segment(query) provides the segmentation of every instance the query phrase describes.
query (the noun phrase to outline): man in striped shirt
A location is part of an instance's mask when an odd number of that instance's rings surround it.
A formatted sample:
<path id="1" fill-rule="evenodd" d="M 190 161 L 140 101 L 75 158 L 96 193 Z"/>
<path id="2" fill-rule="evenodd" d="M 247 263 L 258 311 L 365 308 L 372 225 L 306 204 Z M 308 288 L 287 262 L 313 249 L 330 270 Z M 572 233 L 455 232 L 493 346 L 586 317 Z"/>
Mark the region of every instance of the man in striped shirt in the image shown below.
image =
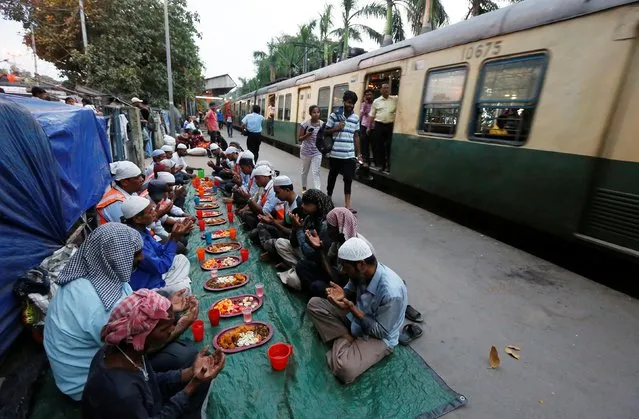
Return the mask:
<path id="1" fill-rule="evenodd" d="M 354 212 L 351 207 L 351 187 L 352 181 L 356 168 L 356 155 L 361 158 L 359 148 L 359 117 L 354 112 L 354 106 L 358 99 L 356 94 L 351 91 L 346 91 L 343 96 L 343 112 L 335 112 L 330 115 L 326 124 L 325 132 L 333 135 L 333 147 L 329 157 L 329 164 L 328 187 L 327 192 L 330 198 L 333 192 L 338 175 L 341 173 L 343 177 L 345 201 L 345 207 Z"/>

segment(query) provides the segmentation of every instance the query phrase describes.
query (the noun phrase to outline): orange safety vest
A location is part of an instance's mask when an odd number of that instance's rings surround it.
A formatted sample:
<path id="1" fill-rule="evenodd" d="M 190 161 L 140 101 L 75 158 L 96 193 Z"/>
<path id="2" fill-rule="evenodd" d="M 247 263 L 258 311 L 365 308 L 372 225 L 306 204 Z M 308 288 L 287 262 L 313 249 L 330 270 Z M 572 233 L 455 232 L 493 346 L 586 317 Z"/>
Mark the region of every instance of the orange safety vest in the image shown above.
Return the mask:
<path id="1" fill-rule="evenodd" d="M 263 207 L 267 201 L 268 199 L 268 195 L 271 189 L 272 189 L 272 185 L 270 188 L 264 190 L 263 194 L 260 201 L 260 205 Z"/>
<path id="2" fill-rule="evenodd" d="M 278 220 L 284 220 L 285 218 L 285 202 L 281 202 L 275 205 L 275 219 Z"/>
<path id="3" fill-rule="evenodd" d="M 126 200 L 126 196 L 122 192 L 115 188 L 116 187 L 111 186 L 103 196 L 99 203 L 96 206 L 96 211 L 98 215 L 100 225 L 105 224 L 108 222 L 105 218 L 103 212 L 105 208 L 113 203 L 118 202 L 123 202 Z"/>

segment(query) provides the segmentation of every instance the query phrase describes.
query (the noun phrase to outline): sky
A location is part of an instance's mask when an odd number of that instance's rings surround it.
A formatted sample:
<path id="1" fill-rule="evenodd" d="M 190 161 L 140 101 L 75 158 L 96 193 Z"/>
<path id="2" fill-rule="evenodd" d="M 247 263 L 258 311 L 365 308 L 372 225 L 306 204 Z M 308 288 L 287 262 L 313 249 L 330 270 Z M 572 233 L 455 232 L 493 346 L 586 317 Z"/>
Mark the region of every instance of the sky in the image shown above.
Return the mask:
<path id="1" fill-rule="evenodd" d="M 200 23 L 196 26 L 201 34 L 201 39 L 196 39 L 200 52 L 200 57 L 205 66 L 204 77 L 210 77 L 228 73 L 239 85 L 239 77 L 249 78 L 254 76 L 253 51 L 266 50 L 267 43 L 271 38 L 286 34 L 296 34 L 298 26 L 318 17 L 324 7 L 325 1 L 309 0 L 274 0 L 270 1 L 248 0 L 234 0 L 227 2 L 204 0 L 188 0 L 189 7 L 200 15 Z M 0 20 L 0 68 L 8 67 L 4 59 L 34 73 L 33 52 L 22 43 L 23 30 L 20 23 Z M 464 19 L 468 9 L 467 0 L 441 0 L 450 18 L 450 24 Z M 38 59 L 38 73 L 59 79 L 58 72 L 53 64 Z M 380 18 L 360 21 L 383 33 L 384 22 Z M 353 42 L 350 46 L 359 46 L 369 51 L 378 48 L 377 44 L 365 38 L 362 43 Z M 339 11 L 340 0 L 327 0 L 326 2 L 334 5 L 333 20 L 335 25 L 339 24 Z M 363 5 L 366 1 L 360 0 L 358 4 Z"/>

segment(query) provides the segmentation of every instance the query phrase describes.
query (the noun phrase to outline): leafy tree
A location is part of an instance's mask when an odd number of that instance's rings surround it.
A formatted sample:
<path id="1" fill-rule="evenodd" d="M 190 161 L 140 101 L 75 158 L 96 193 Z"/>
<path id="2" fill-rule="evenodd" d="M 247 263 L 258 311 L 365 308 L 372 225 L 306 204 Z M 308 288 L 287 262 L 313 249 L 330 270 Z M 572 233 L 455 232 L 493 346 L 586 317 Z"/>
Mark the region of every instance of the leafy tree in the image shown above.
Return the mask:
<path id="1" fill-rule="evenodd" d="M 342 39 L 342 59 L 346 59 L 348 55 L 349 45 L 349 40 L 352 39 L 358 41 L 362 41 L 362 33 L 366 34 L 369 38 L 381 44 L 383 39 L 383 35 L 366 25 L 355 23 L 355 20 L 360 17 L 376 17 L 380 16 L 380 10 L 380 5 L 376 3 L 368 5 L 358 9 L 357 8 L 356 0 L 342 0 L 341 5 L 341 9 L 342 27 L 332 30 L 331 34 L 338 36 Z"/>
<path id="2" fill-rule="evenodd" d="M 477 16 L 486 13 L 499 9 L 499 1 L 489 0 L 469 0 L 469 9 L 465 19 L 467 19 L 473 16 Z M 523 0 L 505 0 L 506 2 L 511 3 L 517 3 Z"/>
<path id="3" fill-rule="evenodd" d="M 318 22 L 319 31 L 320 35 L 319 37 L 319 41 L 321 45 L 323 54 L 321 66 L 325 66 L 331 61 L 329 53 L 333 46 L 333 42 L 329 39 L 329 31 L 333 25 L 332 16 L 332 4 L 325 4 L 324 10 L 320 15 Z"/>
<path id="4" fill-rule="evenodd" d="M 53 63 L 67 77 L 74 83 L 87 84 L 94 88 L 128 97 L 134 95 L 148 98 L 156 104 L 166 104 L 166 88 L 167 84 L 164 27 L 163 0 L 148 0 L 143 2 L 136 0 L 85 0 L 85 10 L 89 45 L 86 52 L 83 50 L 77 0 L 0 0 L 0 12 L 5 17 L 22 22 L 26 30 L 25 43 L 31 45 L 30 25 L 34 22 L 38 57 Z M 194 37 L 199 35 L 195 28 L 198 18 L 197 14 L 189 11 L 185 0 L 170 0 L 169 9 L 174 95 L 177 99 L 191 96 L 202 88 L 202 64 L 199 59 Z"/>

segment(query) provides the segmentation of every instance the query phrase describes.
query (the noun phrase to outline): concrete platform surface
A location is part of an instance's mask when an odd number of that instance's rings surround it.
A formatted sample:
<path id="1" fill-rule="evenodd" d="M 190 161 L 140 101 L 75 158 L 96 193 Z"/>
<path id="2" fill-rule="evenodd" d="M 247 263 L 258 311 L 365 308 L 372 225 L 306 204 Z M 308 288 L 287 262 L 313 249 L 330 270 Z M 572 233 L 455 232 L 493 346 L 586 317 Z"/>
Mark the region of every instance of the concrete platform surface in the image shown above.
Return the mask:
<path id="1" fill-rule="evenodd" d="M 468 405 L 449 414 L 445 418 L 554 418 L 630 419 L 639 417 L 639 364 L 634 357 L 639 349 L 639 304 L 636 300 L 521 251 L 362 184 L 353 182 L 353 207 L 357 209 L 360 230 L 375 246 L 379 259 L 398 273 L 408 284 L 410 303 L 425 315 L 425 335 L 412 346 L 454 390 L 468 397 Z M 299 158 L 262 143 L 259 159 L 268 159 L 283 173 L 293 178 L 296 189 L 301 189 Z M 502 365 L 494 371 L 488 368 L 489 349 L 494 345 L 498 350 Z M 521 360 L 516 360 L 504 353 L 504 347 L 510 344 L 521 346 Z M 333 198 L 336 205 L 343 205 L 343 190 L 340 176 Z M 206 158 L 188 157 L 190 165 L 205 167 Z M 326 189 L 326 170 L 322 168 L 322 190 Z M 237 135 L 233 138 L 245 146 L 245 138 Z"/>

